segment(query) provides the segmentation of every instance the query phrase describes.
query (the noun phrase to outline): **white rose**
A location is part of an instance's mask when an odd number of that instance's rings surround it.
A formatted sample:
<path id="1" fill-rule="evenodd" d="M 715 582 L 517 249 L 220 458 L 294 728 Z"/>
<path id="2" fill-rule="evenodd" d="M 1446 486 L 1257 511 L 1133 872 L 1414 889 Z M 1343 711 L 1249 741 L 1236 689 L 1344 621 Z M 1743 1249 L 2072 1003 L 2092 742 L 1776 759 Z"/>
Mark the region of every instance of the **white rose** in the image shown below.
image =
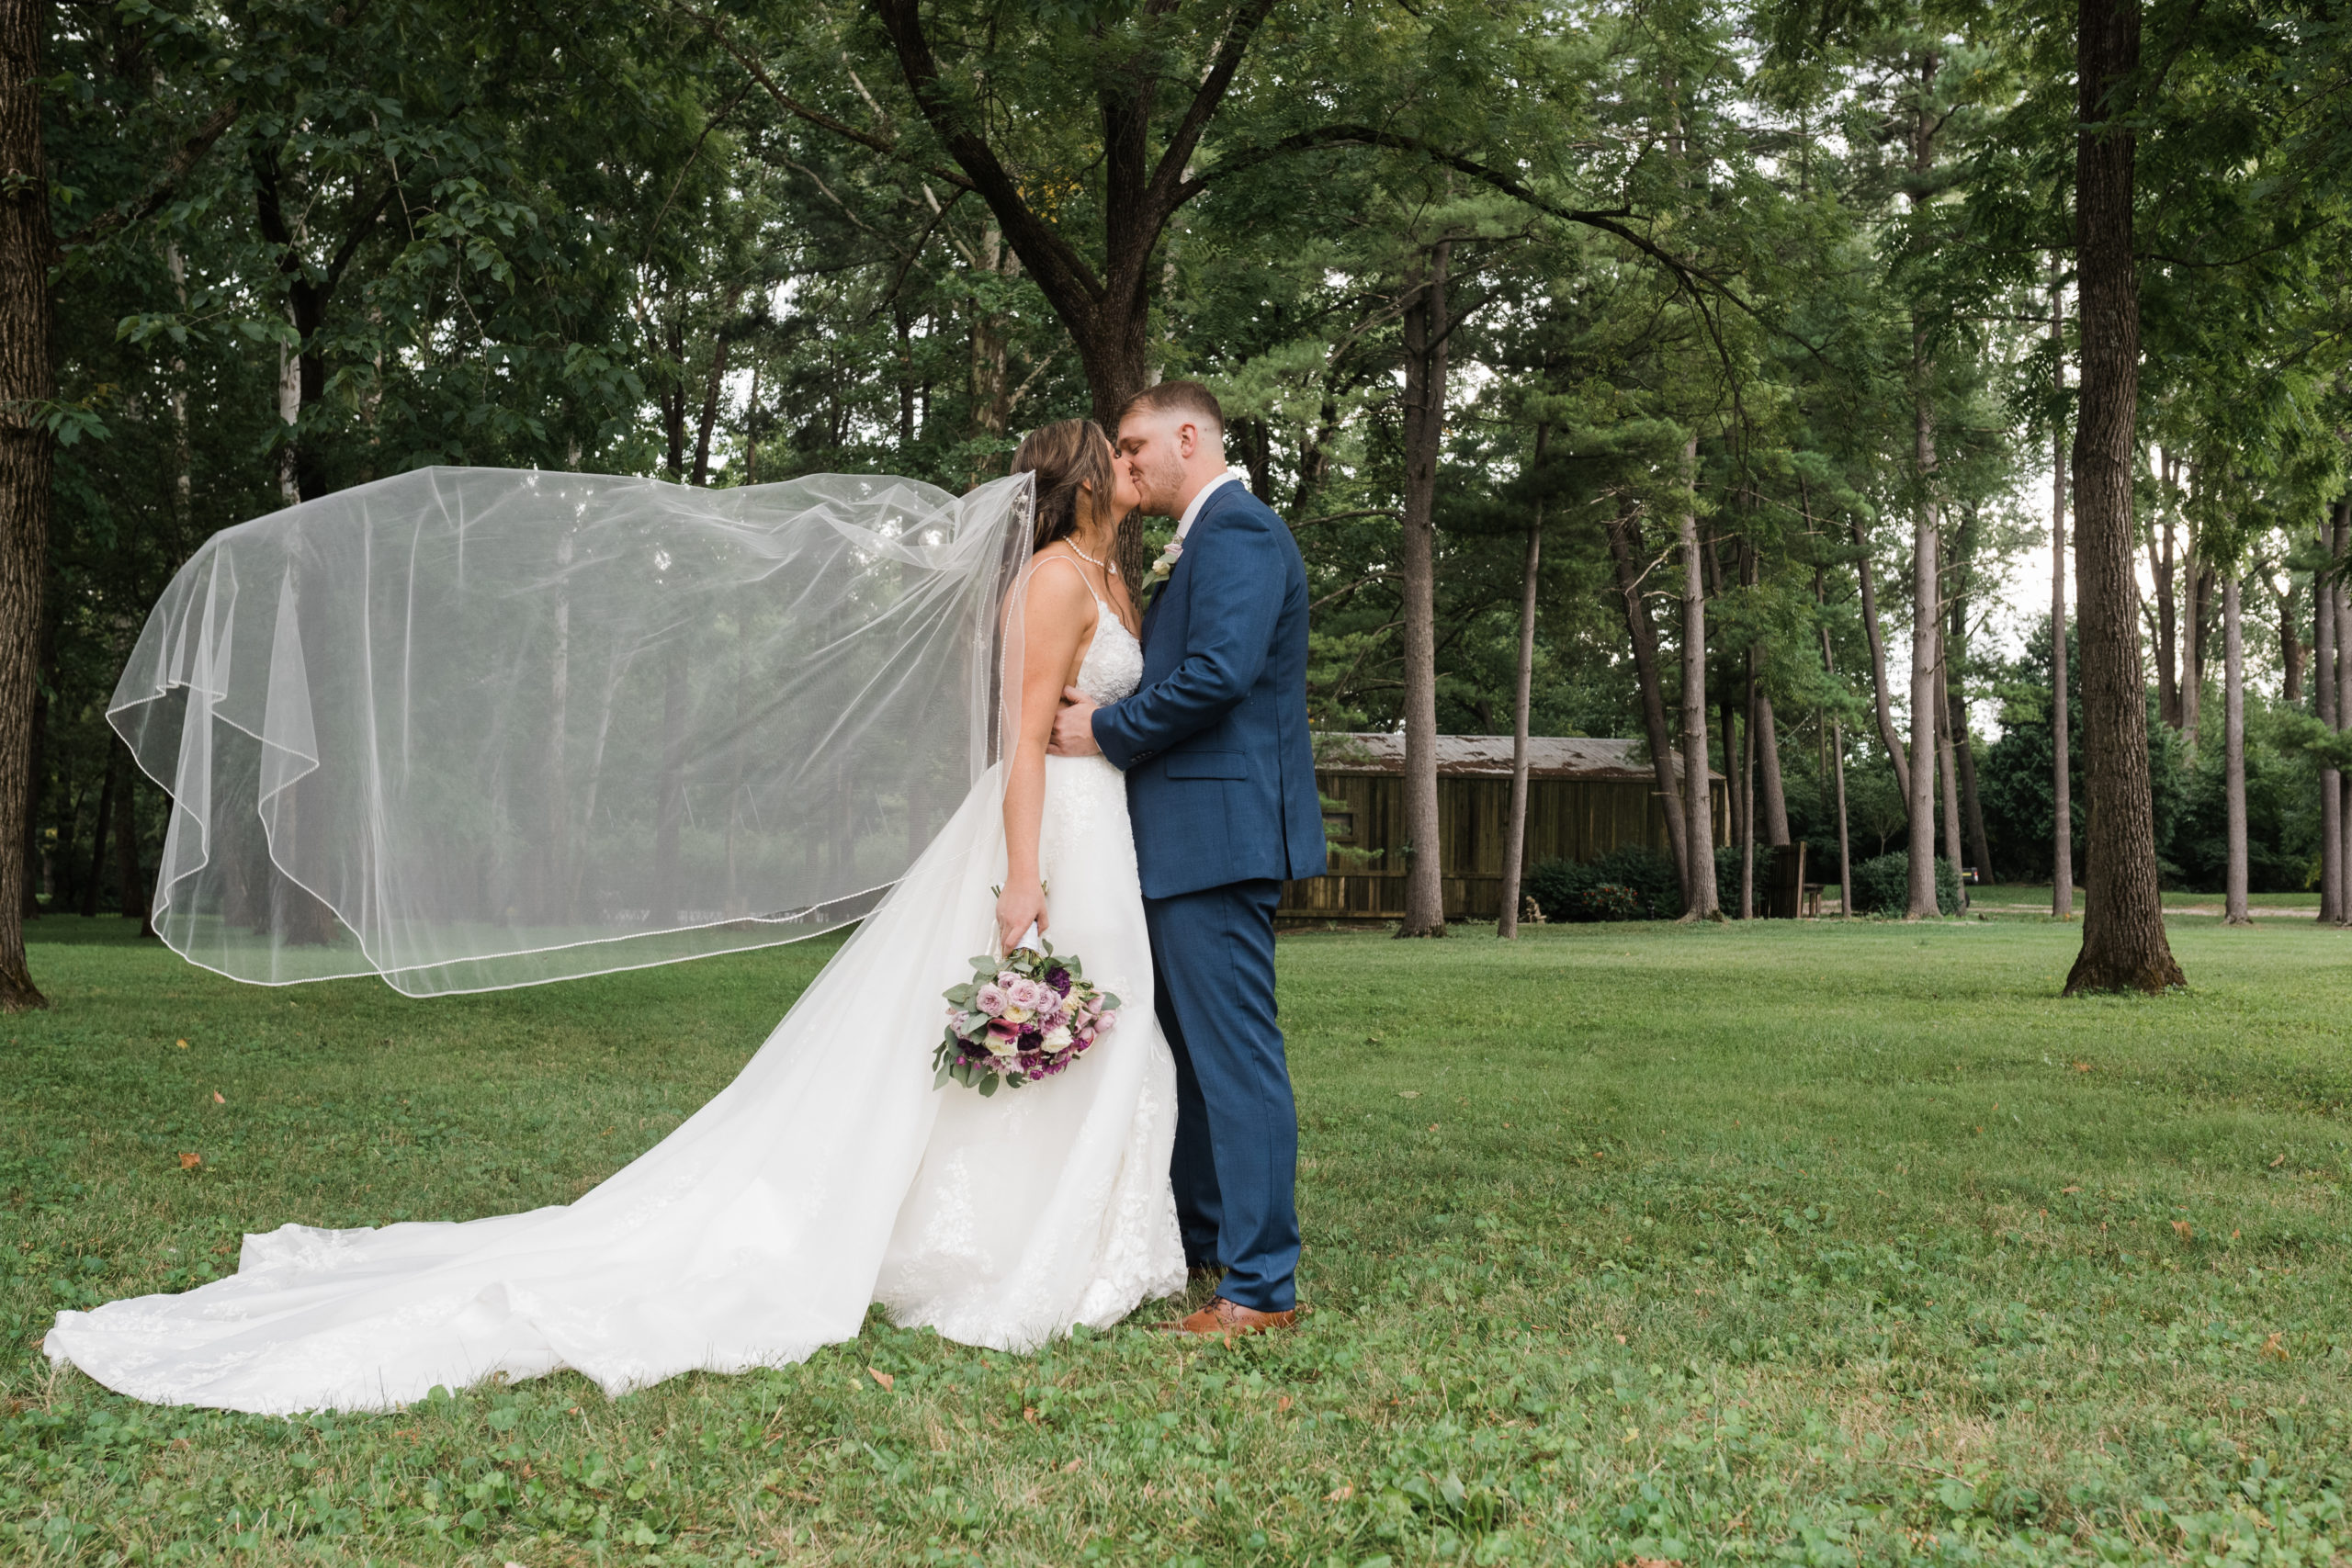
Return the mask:
<path id="1" fill-rule="evenodd" d="M 1071 1029 L 1066 1024 L 1057 1026 L 1043 1037 L 1043 1048 L 1051 1051 L 1057 1051 L 1068 1048 L 1073 1039 Z"/>

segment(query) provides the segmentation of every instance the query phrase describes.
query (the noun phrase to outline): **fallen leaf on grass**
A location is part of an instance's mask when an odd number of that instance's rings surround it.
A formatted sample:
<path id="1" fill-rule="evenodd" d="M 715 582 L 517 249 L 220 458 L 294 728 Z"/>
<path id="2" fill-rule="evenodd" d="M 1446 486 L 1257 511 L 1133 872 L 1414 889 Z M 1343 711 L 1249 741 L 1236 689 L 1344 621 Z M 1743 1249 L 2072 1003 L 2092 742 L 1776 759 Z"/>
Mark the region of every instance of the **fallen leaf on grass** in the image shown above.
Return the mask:
<path id="1" fill-rule="evenodd" d="M 1074 1458 L 1060 1467 L 1063 1473 L 1074 1473 L 1080 1471 L 1084 1467 L 1085 1461 L 1083 1458 Z"/>
<path id="2" fill-rule="evenodd" d="M 2170 1224 L 2177 1236 L 2185 1241 L 2194 1239 L 2194 1229 L 2189 1222 L 2183 1220 L 2174 1220 Z"/>
<path id="3" fill-rule="evenodd" d="M 1343 1483 L 1326 1495 L 1324 1500 L 1331 1502 L 1340 1502 L 1351 1499 L 1355 1493 L 1351 1483 Z"/>
<path id="4" fill-rule="evenodd" d="M 212 1094 L 213 1102 L 217 1104 L 225 1104 L 225 1098 L 216 1089 Z"/>
<path id="5" fill-rule="evenodd" d="M 866 1370 L 873 1381 L 886 1393 L 893 1389 L 895 1380 L 892 1375 L 869 1366 Z"/>
<path id="6" fill-rule="evenodd" d="M 2269 1162 L 2268 1168 L 2277 1169 L 2285 1163 L 2287 1156 L 2283 1153 Z"/>
<path id="7" fill-rule="evenodd" d="M 178 1155 L 179 1167 L 184 1170 L 194 1169 L 201 1166 L 201 1155 L 194 1152 L 183 1152 Z"/>
<path id="8" fill-rule="evenodd" d="M 1635 1556 L 1624 1561 L 1617 1568 L 1680 1568 L 1680 1560 Z"/>
<path id="9" fill-rule="evenodd" d="M 1439 1124 L 1432 1123 L 1428 1126 L 1428 1131 L 1433 1133 L 1439 1131 Z"/>
<path id="10" fill-rule="evenodd" d="M 2064 1194 L 2079 1194 L 2082 1190 L 2081 1186 L 2068 1186 L 2061 1190 Z"/>
<path id="11" fill-rule="evenodd" d="M 2081 1061 L 2074 1063 L 2074 1070 L 2079 1073 L 2086 1073 L 2093 1070 L 2091 1063 Z"/>
<path id="12" fill-rule="evenodd" d="M 175 1040 L 175 1048 L 186 1050 L 189 1048 L 189 1042 L 184 1038 Z"/>
<path id="13" fill-rule="evenodd" d="M 1033 1424 L 1040 1423 L 1041 1418 L 1035 1406 L 1023 1406 L 1023 1416 L 1024 1420 Z"/>
<path id="14" fill-rule="evenodd" d="M 1276 1404 L 1277 1413 L 1285 1413 L 1291 1408 L 1293 1402 L 1289 1395 L 1279 1396 Z"/>
<path id="15" fill-rule="evenodd" d="M 1422 1091 L 1415 1090 L 1399 1091 L 1399 1097 L 1404 1099 L 1410 1100 L 1420 1098 Z"/>
<path id="16" fill-rule="evenodd" d="M 2291 1359 L 2282 1342 L 2282 1333 L 2272 1332 L 2258 1350 L 2258 1357 L 2265 1359 L 2275 1359 L 2284 1362 Z"/>

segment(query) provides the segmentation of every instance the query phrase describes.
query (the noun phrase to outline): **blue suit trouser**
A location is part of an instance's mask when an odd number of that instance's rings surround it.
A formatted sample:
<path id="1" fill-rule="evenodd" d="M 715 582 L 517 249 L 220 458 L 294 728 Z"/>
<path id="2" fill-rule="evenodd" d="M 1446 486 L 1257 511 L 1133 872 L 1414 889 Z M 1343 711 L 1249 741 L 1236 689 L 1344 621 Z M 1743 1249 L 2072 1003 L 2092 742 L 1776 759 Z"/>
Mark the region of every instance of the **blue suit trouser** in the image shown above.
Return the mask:
<path id="1" fill-rule="evenodd" d="M 1270 1312 L 1289 1311 L 1295 1303 L 1294 1277 L 1300 1248 L 1295 1198 L 1297 1134 L 1295 1104 L 1276 1016 L 1272 919 L 1282 886 L 1276 880 L 1255 880 L 1144 902 L 1156 975 L 1156 1012 L 1175 1060 L 1179 1109 L 1171 1176 L 1183 1244 L 1190 1264 L 1221 1264 L 1227 1271 L 1217 1293 L 1245 1307 Z"/>

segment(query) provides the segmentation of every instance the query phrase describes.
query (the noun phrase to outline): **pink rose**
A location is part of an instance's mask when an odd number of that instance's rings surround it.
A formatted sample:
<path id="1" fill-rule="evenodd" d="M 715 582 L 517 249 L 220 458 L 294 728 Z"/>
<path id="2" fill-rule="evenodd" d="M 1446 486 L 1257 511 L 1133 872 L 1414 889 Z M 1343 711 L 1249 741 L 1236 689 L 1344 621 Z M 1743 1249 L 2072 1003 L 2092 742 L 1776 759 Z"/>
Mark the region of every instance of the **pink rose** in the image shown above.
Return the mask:
<path id="1" fill-rule="evenodd" d="M 1001 987 L 994 984 L 983 984 L 974 996 L 974 1003 L 979 1011 L 992 1017 L 1001 1014 L 1007 1004 L 1006 995 Z"/>

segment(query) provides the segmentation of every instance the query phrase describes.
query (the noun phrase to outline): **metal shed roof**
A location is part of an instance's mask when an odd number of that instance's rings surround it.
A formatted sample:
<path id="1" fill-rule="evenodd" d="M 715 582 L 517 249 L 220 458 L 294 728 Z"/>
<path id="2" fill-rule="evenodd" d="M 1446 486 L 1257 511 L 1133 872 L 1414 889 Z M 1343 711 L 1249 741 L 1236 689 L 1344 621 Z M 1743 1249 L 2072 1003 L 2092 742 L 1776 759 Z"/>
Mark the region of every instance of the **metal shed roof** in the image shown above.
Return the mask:
<path id="1" fill-rule="evenodd" d="M 1533 778 L 1610 780 L 1655 782 L 1656 774 L 1644 741 L 1626 739 L 1530 737 L 1530 773 Z M 1313 736 L 1318 771 L 1359 774 L 1398 774 L 1405 766 L 1405 738 L 1400 732 L 1356 733 L 1321 732 Z M 1510 777 L 1513 762 L 1514 740 L 1509 736 L 1442 735 L 1436 738 L 1440 775 Z M 1668 760 L 1679 778 L 1679 756 Z M 1722 777 L 1711 769 L 1710 778 Z"/>

